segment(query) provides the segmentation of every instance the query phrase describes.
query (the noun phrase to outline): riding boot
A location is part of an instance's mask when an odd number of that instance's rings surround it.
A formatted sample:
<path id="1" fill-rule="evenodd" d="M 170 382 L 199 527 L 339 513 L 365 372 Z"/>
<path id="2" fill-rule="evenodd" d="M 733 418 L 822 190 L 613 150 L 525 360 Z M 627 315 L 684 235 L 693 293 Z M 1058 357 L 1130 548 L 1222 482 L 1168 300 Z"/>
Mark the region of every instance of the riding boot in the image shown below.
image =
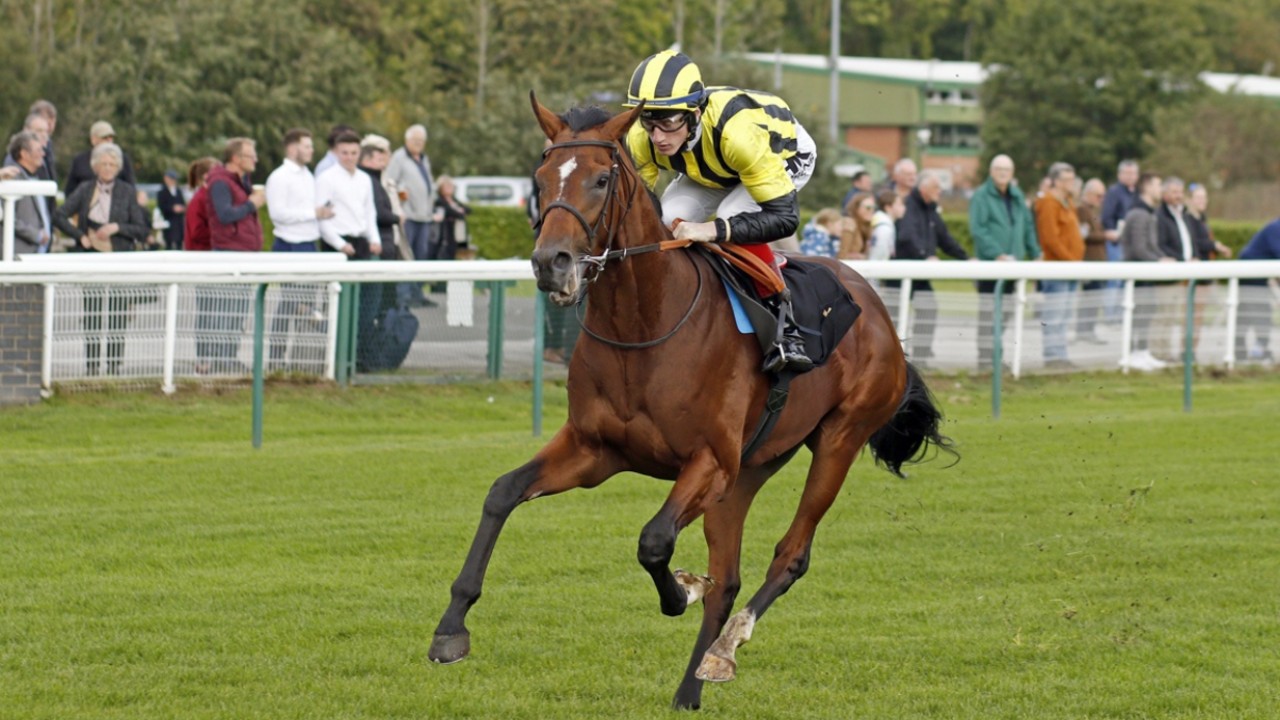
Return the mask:
<path id="1" fill-rule="evenodd" d="M 813 369 L 814 364 L 805 351 L 804 341 L 794 317 L 791 300 L 790 290 L 786 289 L 769 299 L 771 305 L 777 312 L 779 324 L 778 336 L 773 347 L 766 357 L 762 368 L 765 372 L 776 373 L 785 369 L 797 373 L 802 373 Z"/>

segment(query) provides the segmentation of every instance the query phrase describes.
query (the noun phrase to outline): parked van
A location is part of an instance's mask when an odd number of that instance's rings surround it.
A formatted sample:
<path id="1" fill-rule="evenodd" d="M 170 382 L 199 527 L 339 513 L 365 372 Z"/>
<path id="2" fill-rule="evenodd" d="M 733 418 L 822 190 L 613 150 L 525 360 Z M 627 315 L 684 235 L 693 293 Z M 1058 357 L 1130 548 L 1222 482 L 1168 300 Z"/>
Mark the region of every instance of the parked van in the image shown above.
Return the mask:
<path id="1" fill-rule="evenodd" d="M 456 197 L 462 202 L 469 205 L 479 205 L 513 207 L 524 207 L 531 192 L 532 184 L 530 178 L 510 176 L 471 176 L 467 177 L 453 177 Z"/>

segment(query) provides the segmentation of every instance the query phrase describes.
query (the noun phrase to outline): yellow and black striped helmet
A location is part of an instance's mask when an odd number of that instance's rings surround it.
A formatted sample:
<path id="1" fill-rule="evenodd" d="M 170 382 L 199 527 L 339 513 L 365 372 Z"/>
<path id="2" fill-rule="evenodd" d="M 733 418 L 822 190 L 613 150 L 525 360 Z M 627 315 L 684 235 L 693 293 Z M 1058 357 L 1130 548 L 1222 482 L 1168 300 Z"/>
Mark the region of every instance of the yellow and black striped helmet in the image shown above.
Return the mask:
<path id="1" fill-rule="evenodd" d="M 673 50 L 665 50 L 647 58 L 638 65 L 631 78 L 625 107 L 634 107 L 643 101 L 647 109 L 695 110 L 702 100 L 704 87 L 699 68 L 688 56 Z"/>

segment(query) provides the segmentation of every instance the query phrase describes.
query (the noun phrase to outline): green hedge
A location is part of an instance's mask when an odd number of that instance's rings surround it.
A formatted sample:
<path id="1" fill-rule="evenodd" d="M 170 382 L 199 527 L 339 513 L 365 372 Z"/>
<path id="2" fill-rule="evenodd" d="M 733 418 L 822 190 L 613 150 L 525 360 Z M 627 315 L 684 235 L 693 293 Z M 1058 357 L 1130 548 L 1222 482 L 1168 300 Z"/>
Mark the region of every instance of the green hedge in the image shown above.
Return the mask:
<path id="1" fill-rule="evenodd" d="M 533 234 L 524 208 L 473 206 L 467 222 L 472 245 L 477 249 L 479 257 L 486 259 L 530 258 L 533 248 Z"/>

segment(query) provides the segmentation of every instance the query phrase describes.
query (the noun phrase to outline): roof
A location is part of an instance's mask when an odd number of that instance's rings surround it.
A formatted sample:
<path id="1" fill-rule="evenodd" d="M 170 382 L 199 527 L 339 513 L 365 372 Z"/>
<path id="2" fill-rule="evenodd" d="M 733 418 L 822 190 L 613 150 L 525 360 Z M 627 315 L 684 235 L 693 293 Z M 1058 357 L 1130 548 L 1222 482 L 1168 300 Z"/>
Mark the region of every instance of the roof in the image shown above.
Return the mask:
<path id="1" fill-rule="evenodd" d="M 978 87 L 985 79 L 988 71 L 982 64 L 974 62 L 840 56 L 839 69 L 842 74 L 921 84 L 935 83 L 949 85 Z M 1280 78 L 1267 76 L 1204 72 L 1199 77 L 1209 88 L 1225 93 L 1234 91 L 1246 95 L 1280 99 Z M 825 72 L 829 70 L 828 55 L 749 53 L 745 56 L 752 61 L 771 65 L 778 63 L 785 67 Z"/>

